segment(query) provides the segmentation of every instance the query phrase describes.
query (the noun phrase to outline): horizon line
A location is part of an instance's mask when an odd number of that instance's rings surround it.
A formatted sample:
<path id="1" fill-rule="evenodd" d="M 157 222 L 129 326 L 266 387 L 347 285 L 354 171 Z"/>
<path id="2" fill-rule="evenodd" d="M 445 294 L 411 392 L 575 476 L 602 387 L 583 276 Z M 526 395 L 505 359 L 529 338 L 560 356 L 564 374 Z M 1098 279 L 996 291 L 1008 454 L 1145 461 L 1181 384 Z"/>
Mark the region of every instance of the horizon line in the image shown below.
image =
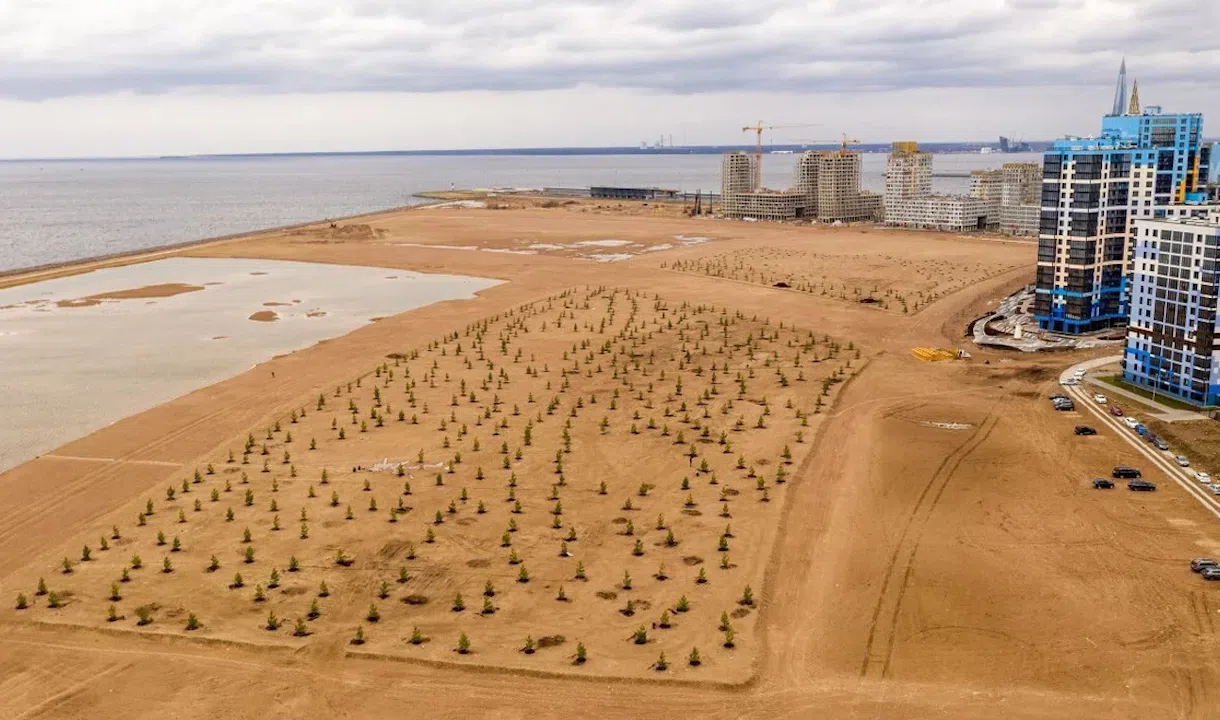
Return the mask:
<path id="1" fill-rule="evenodd" d="M 368 150 L 254 152 L 98 156 L 1 157 L 0 162 L 10 163 L 27 162 L 66 162 L 228 159 L 289 157 L 395 156 L 443 156 L 516 155 L 523 156 L 651 154 L 655 155 L 708 154 L 736 151 L 754 151 L 756 145 L 740 143 L 719 145 L 689 145 L 654 147 L 626 146 L 576 146 Z M 998 149 L 998 141 L 930 141 L 919 143 L 922 148 L 959 148 L 964 150 L 988 147 Z M 770 150 L 832 150 L 841 148 L 840 142 L 828 143 L 775 143 L 762 145 L 764 152 Z M 875 150 L 888 148 L 893 141 L 853 144 L 849 148 Z M 1025 140 L 1032 145 L 1048 145 L 1054 142 L 1049 140 Z"/>

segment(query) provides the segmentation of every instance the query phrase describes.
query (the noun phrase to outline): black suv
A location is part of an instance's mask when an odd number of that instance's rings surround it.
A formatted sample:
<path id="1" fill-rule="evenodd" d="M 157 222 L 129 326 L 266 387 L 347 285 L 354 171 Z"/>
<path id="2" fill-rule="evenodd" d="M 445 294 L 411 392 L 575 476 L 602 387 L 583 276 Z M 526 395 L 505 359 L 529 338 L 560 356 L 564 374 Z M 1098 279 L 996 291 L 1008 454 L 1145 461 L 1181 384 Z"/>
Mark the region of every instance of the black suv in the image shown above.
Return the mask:
<path id="1" fill-rule="evenodd" d="M 1142 472 L 1138 469 L 1126 466 L 1116 466 L 1112 472 L 1112 477 L 1118 479 L 1138 479 L 1142 477 Z"/>
<path id="2" fill-rule="evenodd" d="M 1156 485 L 1149 481 L 1137 479 L 1128 481 L 1128 488 L 1133 491 L 1156 491 Z"/>
<path id="3" fill-rule="evenodd" d="M 1087 426 L 1080 425 L 1082 426 L 1076 426 L 1074 431 L 1076 436 L 1093 436 L 1097 434 L 1097 432 L 1094 428 Z"/>
<path id="4" fill-rule="evenodd" d="M 1092 481 L 1093 489 L 1111 489 L 1115 486 L 1112 480 L 1105 478 L 1097 478 Z"/>

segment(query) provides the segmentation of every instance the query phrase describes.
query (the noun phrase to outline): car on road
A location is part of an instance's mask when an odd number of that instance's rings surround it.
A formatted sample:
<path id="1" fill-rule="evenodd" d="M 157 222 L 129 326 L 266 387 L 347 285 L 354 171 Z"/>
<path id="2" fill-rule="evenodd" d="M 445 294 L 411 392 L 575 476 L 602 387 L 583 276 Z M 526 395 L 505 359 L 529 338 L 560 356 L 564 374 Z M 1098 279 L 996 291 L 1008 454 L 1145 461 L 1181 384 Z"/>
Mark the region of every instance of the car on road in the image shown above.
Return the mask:
<path id="1" fill-rule="evenodd" d="M 1094 394 L 1093 399 L 1098 404 L 1108 404 L 1108 398 L 1103 394 Z"/>
<path id="2" fill-rule="evenodd" d="M 1075 427 L 1074 432 L 1076 436 L 1093 436 L 1097 434 L 1097 431 L 1093 428 L 1089 426 L 1080 425 Z"/>
<path id="3" fill-rule="evenodd" d="M 1195 479 L 1202 483 L 1210 483 L 1211 478 L 1209 473 L 1204 471 L 1199 471 L 1195 473 Z"/>
<path id="4" fill-rule="evenodd" d="M 1096 478 L 1092 480 L 1092 485 L 1094 489 L 1111 489 L 1115 486 L 1112 480 L 1105 478 Z"/>
<path id="5" fill-rule="evenodd" d="M 1190 566 L 1193 572 L 1197 573 L 1208 567 L 1220 567 L 1220 561 L 1210 558 L 1202 557 L 1192 559 Z"/>
<path id="6" fill-rule="evenodd" d="M 1123 423 L 1129 428 L 1134 430 L 1139 424 L 1138 420 L 1132 417 L 1125 417 Z"/>
<path id="7" fill-rule="evenodd" d="M 1113 468 L 1112 477 L 1116 479 L 1137 479 L 1142 477 L 1142 473 L 1139 469 L 1127 466 L 1117 466 Z"/>
<path id="8" fill-rule="evenodd" d="M 1109 410 L 1110 414 L 1119 417 L 1125 415 L 1121 407 L 1117 405 L 1110 405 Z"/>
<path id="9" fill-rule="evenodd" d="M 1085 374 L 1085 371 L 1081 369 L 1078 369 L 1073 372 L 1073 377 L 1077 379 L 1083 378 Z"/>
<path id="10" fill-rule="evenodd" d="M 1203 578 L 1210 581 L 1220 580 L 1220 567 L 1206 567 L 1202 569 L 1200 573 Z"/>
<path id="11" fill-rule="evenodd" d="M 1174 459 L 1177 464 L 1181 467 L 1189 467 L 1190 463 L 1189 459 L 1181 455 L 1177 455 Z M 1168 446 L 1161 448 L 1163 450 L 1167 450 Z"/>
<path id="12" fill-rule="evenodd" d="M 1137 479 L 1128 481 L 1128 488 L 1133 491 L 1155 491 L 1157 486 L 1153 482 Z"/>

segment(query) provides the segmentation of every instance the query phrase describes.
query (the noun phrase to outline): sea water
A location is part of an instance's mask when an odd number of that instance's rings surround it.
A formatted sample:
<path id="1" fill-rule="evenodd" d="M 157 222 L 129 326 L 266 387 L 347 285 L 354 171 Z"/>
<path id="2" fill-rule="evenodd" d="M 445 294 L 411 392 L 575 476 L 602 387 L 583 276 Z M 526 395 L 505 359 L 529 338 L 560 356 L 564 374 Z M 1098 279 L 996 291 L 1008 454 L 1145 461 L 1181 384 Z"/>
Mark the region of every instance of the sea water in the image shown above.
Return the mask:
<path id="1" fill-rule="evenodd" d="M 24 285 L 0 291 L 0 472 L 119 420 L 240 373 L 261 362 L 349 332 L 373 320 L 446 300 L 467 299 L 501 281 L 471 277 L 423 274 L 400 270 L 267 260 L 171 258 Z M 173 282 L 204 288 L 168 297 L 107 300 L 84 307 L 64 307 L 58 302 Z M 279 319 L 268 323 L 249 319 L 251 314 L 273 311 Z"/>

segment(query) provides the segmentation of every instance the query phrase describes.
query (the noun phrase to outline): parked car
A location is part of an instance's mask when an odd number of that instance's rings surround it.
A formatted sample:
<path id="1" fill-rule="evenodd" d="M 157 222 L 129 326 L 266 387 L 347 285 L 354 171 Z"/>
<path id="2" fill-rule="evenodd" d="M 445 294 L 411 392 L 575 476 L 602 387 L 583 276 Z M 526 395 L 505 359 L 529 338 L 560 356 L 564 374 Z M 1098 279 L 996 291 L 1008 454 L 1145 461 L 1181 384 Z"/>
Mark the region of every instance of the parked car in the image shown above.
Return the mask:
<path id="1" fill-rule="evenodd" d="M 1109 405 L 1109 413 L 1117 417 L 1120 417 L 1124 415 L 1124 413 L 1121 407 L 1116 405 Z"/>
<path id="2" fill-rule="evenodd" d="M 1190 463 L 1189 459 L 1181 455 L 1177 455 L 1174 459 L 1177 464 L 1181 467 L 1189 467 Z M 1167 450 L 1168 446 L 1161 448 L 1163 450 Z"/>
<path id="3" fill-rule="evenodd" d="M 1123 423 L 1129 428 L 1134 430 L 1139 424 L 1138 420 L 1134 418 L 1130 417 L 1125 417 Z"/>
<path id="4" fill-rule="evenodd" d="M 1211 479 L 1210 474 L 1204 471 L 1199 471 L 1195 473 L 1195 477 L 1199 482 L 1204 483 L 1210 483 Z"/>
<path id="5" fill-rule="evenodd" d="M 1200 573 L 1203 578 L 1210 581 L 1220 580 L 1220 567 L 1211 566 L 1203 568 Z"/>
<path id="6" fill-rule="evenodd" d="M 1157 486 L 1153 483 L 1149 481 L 1136 479 L 1128 481 L 1128 488 L 1133 491 L 1155 491 Z"/>
<path id="7" fill-rule="evenodd" d="M 1146 427 L 1142 424 L 1137 424 L 1134 429 L 1140 436 L 1144 436 L 1149 432 Z"/>
<path id="8" fill-rule="evenodd" d="M 1085 374 L 1084 370 L 1079 369 L 1074 371 L 1073 376 L 1078 379 L 1083 378 Z"/>
<path id="9" fill-rule="evenodd" d="M 1073 403 L 1069 401 L 1066 402 L 1055 404 L 1055 409 L 1058 411 L 1064 411 L 1068 412 L 1076 410 Z"/>
<path id="10" fill-rule="evenodd" d="M 1048 399 L 1052 401 L 1061 400 L 1070 400 L 1069 396 L 1065 395 L 1061 393 L 1055 393 L 1048 396 Z"/>
<path id="11" fill-rule="evenodd" d="M 1207 487 L 1212 491 L 1214 495 L 1220 495 L 1220 484 L 1209 484 Z"/>
<path id="12" fill-rule="evenodd" d="M 1159 449 L 1163 451 L 1169 450 L 1169 446 L 1164 440 L 1159 437 L 1154 437 L 1151 442 Z"/>
<path id="13" fill-rule="evenodd" d="M 1089 426 L 1080 425 L 1075 427 L 1074 431 L 1076 436 L 1093 436 L 1097 434 L 1097 431 L 1093 428 Z"/>
<path id="14" fill-rule="evenodd" d="M 1116 479 L 1137 479 L 1142 477 L 1142 473 L 1139 469 L 1127 466 L 1115 466 L 1112 472 L 1112 477 Z"/>
<path id="15" fill-rule="evenodd" d="M 1220 567 L 1220 562 L 1214 559 L 1203 557 L 1199 557 L 1192 560 L 1190 566 L 1193 572 L 1197 573 L 1208 567 Z"/>
<path id="16" fill-rule="evenodd" d="M 1079 386 L 1079 380 L 1074 377 L 1069 377 L 1061 380 L 1060 385 L 1065 386 Z"/>
<path id="17" fill-rule="evenodd" d="M 1113 481 L 1106 478 L 1095 478 L 1092 482 L 1093 489 L 1112 489 L 1114 485 Z"/>
<path id="18" fill-rule="evenodd" d="M 1108 404 L 1108 398 L 1103 394 L 1096 394 L 1092 397 L 1094 401 L 1099 404 Z"/>

